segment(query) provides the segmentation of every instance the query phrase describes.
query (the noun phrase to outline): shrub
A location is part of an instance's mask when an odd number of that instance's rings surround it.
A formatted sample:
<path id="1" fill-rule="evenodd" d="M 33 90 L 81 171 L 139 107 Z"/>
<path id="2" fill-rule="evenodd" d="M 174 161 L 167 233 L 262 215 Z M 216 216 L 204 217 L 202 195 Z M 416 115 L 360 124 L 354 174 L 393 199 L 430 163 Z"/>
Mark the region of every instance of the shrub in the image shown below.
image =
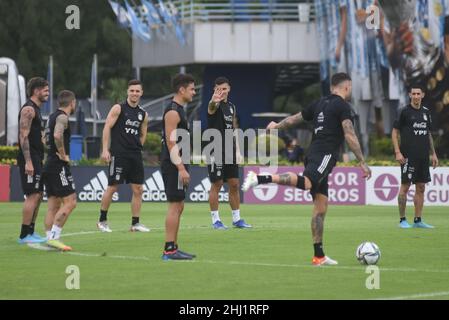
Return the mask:
<path id="1" fill-rule="evenodd" d="M 19 147 L 15 146 L 0 146 L 0 159 L 16 159 L 19 151 Z"/>

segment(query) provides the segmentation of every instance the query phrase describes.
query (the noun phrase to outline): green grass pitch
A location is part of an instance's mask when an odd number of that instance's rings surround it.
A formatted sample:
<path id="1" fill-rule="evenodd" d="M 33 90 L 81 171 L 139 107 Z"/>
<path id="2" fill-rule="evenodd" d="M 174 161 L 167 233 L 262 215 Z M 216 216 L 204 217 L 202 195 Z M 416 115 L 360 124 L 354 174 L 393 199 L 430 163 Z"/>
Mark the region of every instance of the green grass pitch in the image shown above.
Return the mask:
<path id="1" fill-rule="evenodd" d="M 97 232 L 95 226 L 98 216 L 99 204 L 80 203 L 64 228 L 62 240 L 75 250 L 71 253 L 49 252 L 16 244 L 21 220 L 21 203 L 1 203 L 0 211 L 0 299 L 225 299 L 374 299 L 379 298 L 430 299 L 449 299 L 449 223 L 447 207 L 425 207 L 425 221 L 436 226 L 433 230 L 412 229 L 404 230 L 397 228 L 398 216 L 396 207 L 366 207 L 330 206 L 325 223 L 324 246 L 326 254 L 339 261 L 339 266 L 311 267 L 312 250 L 310 226 L 311 206 L 289 205 L 242 205 L 242 217 L 255 227 L 250 230 L 230 229 L 226 231 L 212 230 L 208 204 L 186 204 L 179 236 L 179 245 L 184 250 L 198 255 L 194 262 L 161 261 L 161 250 L 163 245 L 166 204 L 147 203 L 143 205 L 141 221 L 153 229 L 149 234 L 128 232 L 131 217 L 129 204 L 112 204 L 109 214 L 109 222 L 114 232 L 109 234 Z M 358 245 L 365 240 L 373 241 L 379 245 L 383 256 L 378 265 L 380 269 L 380 289 L 366 289 L 366 281 L 370 274 L 356 261 L 355 252 Z M 66 267 L 76 265 L 80 272 L 80 290 L 66 289 Z M 231 214 L 228 206 L 222 203 L 220 216 L 225 224 L 231 225 Z M 36 230 L 42 235 L 46 204 L 42 204 Z M 409 221 L 414 217 L 408 208 Z"/>

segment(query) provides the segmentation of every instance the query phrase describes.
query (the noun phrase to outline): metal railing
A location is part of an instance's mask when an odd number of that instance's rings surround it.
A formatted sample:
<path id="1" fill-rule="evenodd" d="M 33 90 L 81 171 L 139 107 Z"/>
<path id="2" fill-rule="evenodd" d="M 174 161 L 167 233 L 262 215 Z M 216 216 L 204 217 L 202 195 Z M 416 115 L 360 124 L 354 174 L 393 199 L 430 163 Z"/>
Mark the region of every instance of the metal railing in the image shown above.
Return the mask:
<path id="1" fill-rule="evenodd" d="M 315 20 L 315 13 L 313 1 L 309 0 L 296 1 L 280 0 L 262 0 L 256 1 L 232 0 L 230 1 L 216 0 L 203 1 L 199 0 L 180 0 L 166 1 L 162 1 L 165 10 L 167 10 L 170 16 L 175 16 L 181 24 L 197 22 L 217 22 L 221 21 L 234 22 L 247 22 L 251 21 L 270 22 L 278 21 L 305 22 L 309 22 Z M 146 10 L 143 5 L 137 0 L 132 2 L 137 6 L 137 12 L 143 21 L 146 21 L 145 14 Z M 164 23 L 163 15 L 160 12 L 160 22 Z M 161 9 L 159 4 L 155 4 L 155 8 L 160 11 Z"/>
<path id="2" fill-rule="evenodd" d="M 314 20 L 315 16 L 315 10 L 312 1 L 297 1 L 297 2 L 281 0 L 249 1 L 228 1 L 216 0 L 206 1 L 184 0 L 176 0 L 171 3 L 178 9 L 177 13 L 183 23 L 199 21 L 216 21 L 241 22 L 258 21 L 262 22 L 277 21 L 308 22 Z"/>

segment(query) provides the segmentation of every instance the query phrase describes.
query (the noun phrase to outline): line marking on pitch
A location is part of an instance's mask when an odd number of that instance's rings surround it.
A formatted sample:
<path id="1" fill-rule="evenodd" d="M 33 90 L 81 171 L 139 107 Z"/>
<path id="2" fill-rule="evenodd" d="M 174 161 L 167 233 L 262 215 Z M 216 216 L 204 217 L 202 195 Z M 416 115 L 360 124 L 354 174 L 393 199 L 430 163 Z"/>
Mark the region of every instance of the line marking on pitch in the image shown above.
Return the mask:
<path id="1" fill-rule="evenodd" d="M 378 298 L 372 300 L 404 300 L 411 299 L 428 298 L 444 296 L 449 296 L 449 291 L 446 291 L 442 292 L 424 293 L 411 295 L 401 296 L 392 297 L 382 298 Z"/>
<path id="2" fill-rule="evenodd" d="M 364 266 L 357 267 L 355 266 L 329 266 L 319 267 L 311 265 L 283 264 L 253 262 L 231 261 L 198 260 L 185 260 L 183 261 L 175 261 L 178 262 L 199 263 L 214 264 L 239 265 L 269 267 L 296 268 L 327 269 L 342 270 L 363 270 Z M 157 259 L 141 256 L 132 256 L 110 255 L 106 253 L 101 254 L 97 253 L 89 253 L 75 252 L 64 252 L 64 254 L 72 255 L 77 256 L 107 258 L 127 260 L 155 261 Z M 415 272 L 438 273 L 449 273 L 449 270 L 427 269 L 399 268 L 385 268 L 379 267 L 381 272 L 385 271 L 390 272 Z"/>

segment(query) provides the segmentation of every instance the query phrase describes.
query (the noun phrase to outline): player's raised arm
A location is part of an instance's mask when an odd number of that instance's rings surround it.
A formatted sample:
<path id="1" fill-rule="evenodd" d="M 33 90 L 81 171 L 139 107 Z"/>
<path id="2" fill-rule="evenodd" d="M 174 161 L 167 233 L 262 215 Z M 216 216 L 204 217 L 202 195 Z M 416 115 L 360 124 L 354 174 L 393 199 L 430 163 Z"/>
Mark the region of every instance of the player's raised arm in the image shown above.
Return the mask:
<path id="1" fill-rule="evenodd" d="M 295 114 L 284 119 L 280 122 L 278 123 L 274 122 L 270 122 L 268 126 L 267 125 L 267 130 L 273 129 L 277 129 L 282 130 L 293 126 L 298 124 L 304 120 L 302 114 L 302 112 L 298 112 L 300 113 Z"/>
<path id="2" fill-rule="evenodd" d="M 360 163 L 361 168 L 364 172 L 364 177 L 368 179 L 371 177 L 371 171 L 365 162 L 365 159 L 362 152 L 360 144 L 354 130 L 353 124 L 350 119 L 345 119 L 342 123 L 342 127 L 344 132 L 344 136 L 347 143 L 352 152 L 353 152 Z"/>
<path id="3" fill-rule="evenodd" d="M 103 147 L 102 154 L 101 158 L 106 162 L 110 162 L 111 158 L 111 156 L 109 150 L 110 145 L 111 129 L 115 124 L 120 114 L 121 110 L 121 106 L 117 104 L 113 106 L 108 115 L 106 121 L 103 131 L 102 143 Z"/>
<path id="4" fill-rule="evenodd" d="M 145 111 L 145 118 L 142 124 L 140 139 L 141 141 L 141 145 L 143 146 L 145 142 L 147 134 L 148 128 L 149 117 L 147 113 Z"/>
<path id="5" fill-rule="evenodd" d="M 57 156 L 63 161 L 68 162 L 70 161 L 69 156 L 66 152 L 64 145 L 64 131 L 67 129 L 69 120 L 67 115 L 61 114 L 56 119 L 56 120 L 53 137 L 54 137 L 54 141 L 57 151 Z"/>
<path id="6" fill-rule="evenodd" d="M 30 131 L 32 122 L 35 115 L 35 110 L 30 106 L 26 106 L 21 111 L 21 116 L 19 126 L 19 138 L 22 151 L 25 161 L 25 172 L 27 175 L 34 176 L 34 168 L 32 162 L 30 150 L 29 138 L 28 138 Z"/>

